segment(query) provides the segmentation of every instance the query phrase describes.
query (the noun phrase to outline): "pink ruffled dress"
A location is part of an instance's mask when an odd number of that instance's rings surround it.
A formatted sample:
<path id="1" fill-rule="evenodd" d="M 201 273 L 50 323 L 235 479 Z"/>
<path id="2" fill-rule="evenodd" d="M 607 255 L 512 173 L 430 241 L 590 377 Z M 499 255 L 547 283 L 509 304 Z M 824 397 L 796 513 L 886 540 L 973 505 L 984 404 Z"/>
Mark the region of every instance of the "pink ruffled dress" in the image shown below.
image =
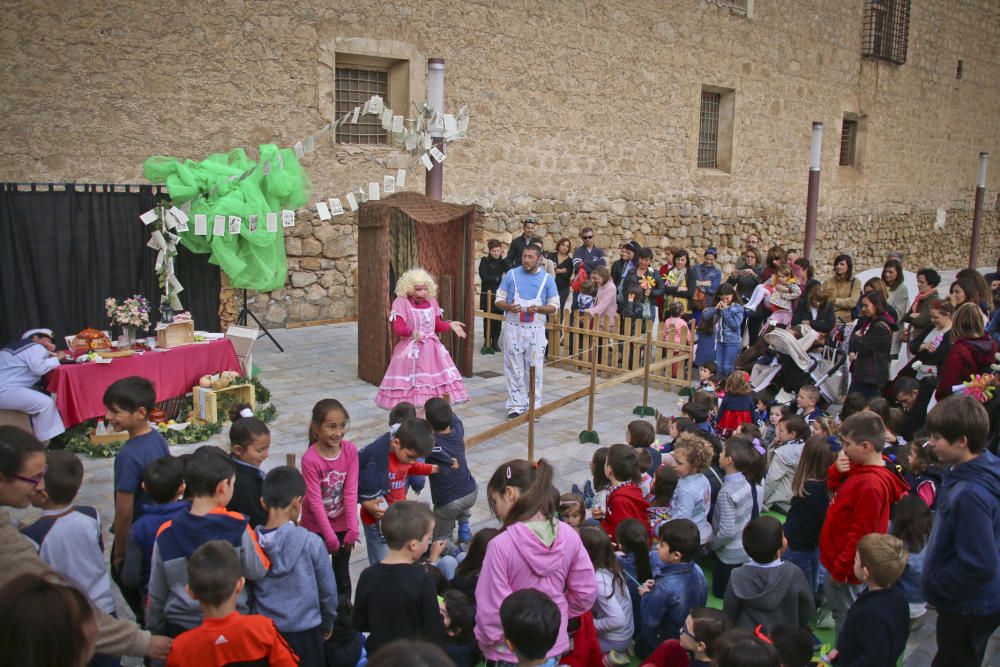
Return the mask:
<path id="1" fill-rule="evenodd" d="M 448 395 L 452 405 L 467 401 L 469 397 L 463 381 L 449 353 L 438 337 L 438 333 L 450 329 L 450 322 L 440 319 L 441 310 L 436 300 L 432 299 L 415 303 L 409 298 L 397 297 L 393 303 L 390 318 L 395 333 L 400 339 L 396 346 L 375 399 L 376 405 L 389 410 L 406 400 L 419 408 L 430 398 Z M 420 330 L 420 340 L 415 341 L 412 336 L 413 330 Z"/>

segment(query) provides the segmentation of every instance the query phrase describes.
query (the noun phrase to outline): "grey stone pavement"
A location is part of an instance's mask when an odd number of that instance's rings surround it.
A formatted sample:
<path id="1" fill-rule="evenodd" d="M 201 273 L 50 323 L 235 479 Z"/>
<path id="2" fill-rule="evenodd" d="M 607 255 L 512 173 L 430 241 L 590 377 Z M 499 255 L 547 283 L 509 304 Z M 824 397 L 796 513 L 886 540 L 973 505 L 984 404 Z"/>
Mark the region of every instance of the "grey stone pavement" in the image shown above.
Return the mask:
<path id="1" fill-rule="evenodd" d="M 266 337 L 257 342 L 253 360 L 279 412 L 271 426 L 272 445 L 265 469 L 284 464 L 288 453 L 300 458 L 308 444 L 306 436 L 312 405 L 321 398 L 337 398 L 349 409 L 351 420 L 348 438 L 361 448 L 387 430 L 387 413 L 373 404 L 376 388 L 357 378 L 356 323 L 273 330 L 286 351 L 282 354 Z M 578 443 L 578 433 L 586 427 L 587 401 L 583 398 L 541 418 L 535 425 L 535 453 L 555 465 L 557 486 L 564 490 L 589 478 L 589 462 L 595 445 Z M 505 388 L 502 372 L 502 355 L 483 356 L 476 353 L 473 377 L 465 379 L 472 400 L 455 408 L 470 436 L 505 421 Z M 511 458 L 527 456 L 527 428 L 526 424 L 469 450 L 469 467 L 479 483 L 479 499 L 473 511 L 473 530 L 496 523 L 488 510 L 484 485 L 500 463 Z M 635 417 L 631 410 L 642 403 L 642 389 L 640 385 L 623 384 L 597 394 L 595 426 L 603 445 L 624 442 L 625 426 Z M 98 507 L 103 517 L 106 530 L 112 516 L 112 459 L 84 459 L 85 479 L 77 503 Z M 935 652 L 934 613 L 929 611 L 927 621 L 911 635 L 904 657 L 906 666 L 928 666 Z M 587 385 L 588 377 L 576 372 L 550 367 L 545 370 L 544 401 L 551 401 Z M 669 416 L 680 413 L 677 394 L 651 388 L 650 404 Z M 367 563 L 363 539 L 353 554 L 351 570 L 354 580 Z M 1000 638 L 993 636 L 986 664 L 1000 666 Z M 225 431 L 208 442 L 227 448 L 228 442 Z M 172 447 L 177 454 L 192 450 L 201 444 Z M 15 514 L 15 518 L 33 518 L 35 510 Z M 481 336 L 481 324 L 477 322 L 475 336 Z M 429 489 L 417 498 L 429 500 Z M 482 345 L 477 339 L 474 350 Z"/>

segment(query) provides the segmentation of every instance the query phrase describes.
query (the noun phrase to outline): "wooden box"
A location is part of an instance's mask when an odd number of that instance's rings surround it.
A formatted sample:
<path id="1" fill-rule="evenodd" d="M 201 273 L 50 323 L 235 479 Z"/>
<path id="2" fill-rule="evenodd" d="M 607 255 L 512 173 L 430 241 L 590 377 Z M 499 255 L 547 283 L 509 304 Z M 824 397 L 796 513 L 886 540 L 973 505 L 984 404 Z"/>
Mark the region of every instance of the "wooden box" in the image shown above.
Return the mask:
<path id="1" fill-rule="evenodd" d="M 194 387 L 192 391 L 194 416 L 199 420 L 213 424 L 219 420 L 219 407 L 225 396 L 225 402 L 246 403 L 250 405 L 253 410 L 256 406 L 254 385 L 250 384 L 235 385 L 218 390 Z M 228 415 L 224 414 L 220 416 L 222 420 L 228 419 Z"/>
<path id="2" fill-rule="evenodd" d="M 189 320 L 182 322 L 175 322 L 159 326 L 156 331 L 157 347 L 167 349 L 194 343 L 194 322 Z"/>
<path id="3" fill-rule="evenodd" d="M 123 442 L 129 439 L 129 434 L 127 431 L 104 433 L 106 434 L 98 435 L 95 431 L 90 433 L 88 437 L 91 442 L 96 445 L 101 445 L 119 442 Z"/>

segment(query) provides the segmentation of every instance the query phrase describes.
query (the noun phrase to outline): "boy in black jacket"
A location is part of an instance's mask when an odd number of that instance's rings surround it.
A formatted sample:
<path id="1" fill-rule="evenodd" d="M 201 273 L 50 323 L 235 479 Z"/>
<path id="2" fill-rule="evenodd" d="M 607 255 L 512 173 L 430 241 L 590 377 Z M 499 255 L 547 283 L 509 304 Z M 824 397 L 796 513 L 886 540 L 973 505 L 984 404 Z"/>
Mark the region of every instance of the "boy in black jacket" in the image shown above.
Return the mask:
<path id="1" fill-rule="evenodd" d="M 909 614 L 907 601 L 901 589 L 895 585 L 905 568 L 908 558 L 907 548 L 899 538 L 891 535 L 872 533 L 858 541 L 854 567 L 854 575 L 868 586 L 867 590 L 861 594 L 849 609 L 836 648 L 829 657 L 837 667 L 855 665 L 875 665 L 894 666 L 905 648 L 909 633 Z"/>

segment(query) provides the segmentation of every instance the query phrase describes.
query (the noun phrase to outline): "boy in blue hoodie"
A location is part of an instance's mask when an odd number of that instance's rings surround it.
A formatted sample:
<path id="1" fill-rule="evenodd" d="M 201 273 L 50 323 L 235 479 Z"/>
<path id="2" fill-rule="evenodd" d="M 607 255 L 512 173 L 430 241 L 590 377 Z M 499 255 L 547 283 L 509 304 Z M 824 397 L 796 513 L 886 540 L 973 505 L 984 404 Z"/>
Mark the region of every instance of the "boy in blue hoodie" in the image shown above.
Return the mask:
<path id="1" fill-rule="evenodd" d="M 1000 545 L 1000 459 L 985 449 L 989 427 L 989 416 L 983 406 L 972 398 L 955 395 L 941 401 L 928 413 L 926 425 L 932 447 L 947 471 L 936 498 L 936 517 L 926 552 L 922 581 L 925 597 L 937 610 L 937 653 L 933 665 L 978 665 L 982 662 L 988 640 L 1000 623 Z"/>
<path id="2" fill-rule="evenodd" d="M 170 456 L 164 456 L 148 464 L 142 474 L 142 489 L 154 504 L 144 505 L 142 516 L 133 524 L 128 537 L 125 560 L 121 575 L 126 586 L 139 590 L 143 599 L 147 598 L 154 541 L 161 526 L 177 514 L 190 508 L 190 502 L 181 500 L 185 487 L 184 480 L 184 467 L 181 459 Z"/>
<path id="3" fill-rule="evenodd" d="M 188 561 L 197 548 L 209 541 L 224 540 L 233 546 L 238 554 L 244 579 L 251 581 L 263 578 L 271 563 L 261 549 L 245 515 L 227 511 L 226 507 L 232 496 L 235 477 L 235 465 L 227 454 L 217 447 L 204 446 L 197 449 L 185 467 L 185 480 L 192 499 L 191 509 L 177 514 L 162 525 L 154 541 L 149 584 L 146 624 L 150 630 L 174 637 L 203 623 L 203 612 L 197 600 L 191 596 L 188 586 Z M 239 613 L 249 613 L 247 591 L 238 591 L 236 604 Z"/>
<path id="4" fill-rule="evenodd" d="M 700 533 L 696 524 L 688 519 L 676 519 L 664 523 L 660 529 L 656 554 L 660 562 L 654 569 L 654 579 L 648 580 L 639 588 L 641 625 L 636 644 L 636 653 L 641 657 L 649 656 L 663 641 L 679 638 L 679 630 L 684 624 L 691 609 L 706 606 L 708 592 L 707 581 L 700 567 L 691 561 L 700 548 Z"/>
<path id="5" fill-rule="evenodd" d="M 434 434 L 435 444 L 427 460 L 440 466 L 441 473 L 430 478 L 435 525 L 433 541 L 444 539 L 452 541 L 456 520 L 458 525 L 458 543 L 471 543 L 472 535 L 469 525 L 470 510 L 475 504 L 478 493 L 478 486 L 467 465 L 464 438 L 464 425 L 444 399 L 435 397 L 427 401 L 424 407 L 425 417 Z"/>
<path id="6" fill-rule="evenodd" d="M 293 467 L 281 466 L 268 472 L 263 482 L 261 500 L 268 513 L 267 523 L 256 528 L 259 543 L 271 561 L 267 575 L 254 583 L 254 612 L 272 619 L 281 634 L 299 657 L 301 666 L 325 665 L 324 640 L 331 635 L 338 605 L 338 594 L 324 542 L 318 535 L 296 525 L 305 493 L 305 482 L 301 473 Z"/>

